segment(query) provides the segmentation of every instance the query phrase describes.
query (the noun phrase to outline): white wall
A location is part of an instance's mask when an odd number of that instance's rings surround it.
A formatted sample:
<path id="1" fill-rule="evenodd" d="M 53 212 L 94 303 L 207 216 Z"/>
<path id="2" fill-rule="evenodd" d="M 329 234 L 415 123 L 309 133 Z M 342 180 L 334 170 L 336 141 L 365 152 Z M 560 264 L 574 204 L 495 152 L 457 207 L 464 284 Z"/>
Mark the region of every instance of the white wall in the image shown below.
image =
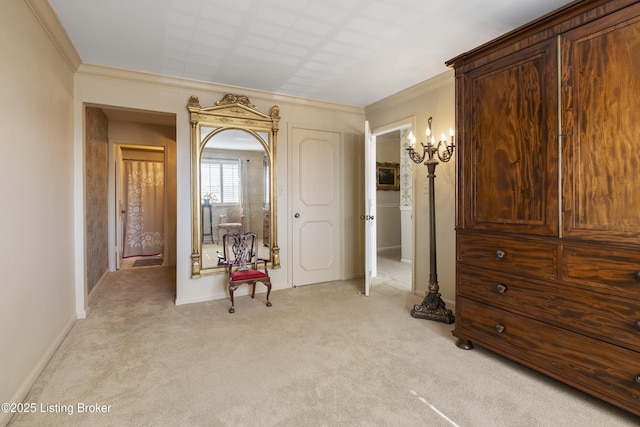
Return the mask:
<path id="1" fill-rule="evenodd" d="M 0 329 L 2 333 L 2 350 L 0 354 L 0 402 L 17 402 L 21 401 L 75 320 L 74 294 L 73 105 L 73 66 L 63 58 L 50 37 L 43 29 L 26 2 L 13 0 L 0 2 L 0 146 L 0 191 L 2 207 L 0 214 L 0 258 L 1 262 L 0 297 Z M 0 412 L 0 425 L 6 424 L 11 414 Z"/>
<path id="2" fill-rule="evenodd" d="M 362 152 L 364 109 L 297 98 L 240 88 L 236 88 L 87 65 L 82 65 L 76 75 L 75 86 L 75 131 L 74 136 L 76 153 L 81 153 L 83 142 L 82 135 L 83 105 L 122 107 L 176 114 L 177 206 L 177 239 L 176 250 L 177 304 L 197 302 L 228 297 L 224 274 L 191 279 L 191 225 L 190 178 L 191 162 L 190 127 L 187 105 L 190 95 L 197 95 L 203 107 L 213 105 L 227 93 L 246 94 L 260 111 L 268 112 L 273 105 L 279 105 L 281 118 L 277 149 L 278 242 L 280 247 L 282 268 L 270 271 L 274 290 L 291 287 L 290 267 L 289 216 L 288 174 L 289 144 L 288 132 L 292 127 L 336 131 L 343 135 L 343 226 L 345 231 L 342 252 L 348 255 L 343 258 L 342 278 L 353 277 L 361 274 L 362 260 L 360 238 L 358 234 L 361 186 L 357 164 L 361 158 L 357 156 Z M 75 164 L 76 177 L 82 174 L 82 164 Z M 83 226 L 78 220 L 75 231 L 81 232 Z M 248 289 L 240 288 L 238 294 L 245 294 Z M 77 256 L 81 256 L 82 250 L 76 250 Z M 87 307 L 78 306 L 79 312 Z"/>
<path id="3" fill-rule="evenodd" d="M 366 117 L 372 129 L 381 128 L 410 117 L 415 117 L 416 128 L 412 130 L 419 142 L 424 142 L 428 116 L 433 116 L 433 131 L 436 138 L 443 133 L 448 136 L 450 127 L 455 129 L 455 93 L 453 71 L 448 72 L 370 105 L 365 108 Z M 436 235 L 437 246 L 438 276 L 441 294 L 449 309 L 453 309 L 455 294 L 455 202 L 456 198 L 455 179 L 455 157 L 451 162 L 439 164 L 436 169 L 435 189 L 437 230 Z M 427 168 L 422 165 L 414 165 L 414 189 L 415 233 L 414 272 L 416 293 L 422 296 L 427 290 L 429 270 L 428 191 Z"/>

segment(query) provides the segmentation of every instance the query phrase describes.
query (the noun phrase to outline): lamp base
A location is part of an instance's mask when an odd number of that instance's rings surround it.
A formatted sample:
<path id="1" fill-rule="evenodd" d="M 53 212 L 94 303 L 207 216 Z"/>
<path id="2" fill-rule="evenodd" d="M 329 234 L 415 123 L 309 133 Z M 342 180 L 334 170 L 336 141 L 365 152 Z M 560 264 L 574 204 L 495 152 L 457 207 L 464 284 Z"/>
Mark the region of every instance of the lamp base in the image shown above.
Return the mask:
<path id="1" fill-rule="evenodd" d="M 445 304 L 441 297 L 441 294 L 435 290 L 434 291 L 430 285 L 430 289 L 427 293 L 423 301 L 420 305 L 415 305 L 411 311 L 411 317 L 437 321 L 444 323 L 450 324 L 455 322 L 455 316 L 451 310 L 446 308 Z"/>

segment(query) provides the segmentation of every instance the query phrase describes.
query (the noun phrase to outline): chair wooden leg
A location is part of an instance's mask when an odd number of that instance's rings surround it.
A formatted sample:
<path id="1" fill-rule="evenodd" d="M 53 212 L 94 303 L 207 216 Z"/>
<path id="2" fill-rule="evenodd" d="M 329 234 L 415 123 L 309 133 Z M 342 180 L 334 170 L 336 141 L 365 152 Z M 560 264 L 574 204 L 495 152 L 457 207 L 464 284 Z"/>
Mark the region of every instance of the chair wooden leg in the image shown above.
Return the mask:
<path id="1" fill-rule="evenodd" d="M 251 297 L 253 300 L 255 297 L 256 283 L 255 281 L 251 283 L 252 288 L 252 292 Z"/>
<path id="2" fill-rule="evenodd" d="M 271 282 L 269 281 L 266 283 L 265 284 L 267 288 L 267 293 L 266 297 L 267 301 L 266 305 L 271 308 L 272 304 L 269 299 L 271 290 Z"/>
<path id="3" fill-rule="evenodd" d="M 234 302 L 234 292 L 236 288 L 231 286 L 229 288 L 229 292 L 231 304 L 231 308 L 229 309 L 229 313 L 235 313 Z"/>

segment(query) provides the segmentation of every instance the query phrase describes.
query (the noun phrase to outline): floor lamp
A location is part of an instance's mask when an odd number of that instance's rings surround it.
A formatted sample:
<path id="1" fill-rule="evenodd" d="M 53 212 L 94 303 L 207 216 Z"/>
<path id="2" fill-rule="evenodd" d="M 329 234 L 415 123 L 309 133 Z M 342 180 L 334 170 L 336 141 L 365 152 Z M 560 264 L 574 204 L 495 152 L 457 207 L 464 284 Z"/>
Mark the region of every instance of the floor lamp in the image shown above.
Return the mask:
<path id="1" fill-rule="evenodd" d="M 450 131 L 451 143 L 447 144 L 445 136 L 435 145 L 434 140 L 431 134 L 432 117 L 428 117 L 427 144 L 421 143 L 423 150 L 422 155 L 414 150 L 415 138 L 411 134 L 412 146 L 407 150 L 412 161 L 417 164 L 422 163 L 427 167 L 429 183 L 429 227 L 430 249 L 430 268 L 428 290 L 422 303 L 414 306 L 411 312 L 411 317 L 443 322 L 449 324 L 455 322 L 455 317 L 451 310 L 447 309 L 439 291 L 437 275 L 436 232 L 434 183 L 436 167 L 439 163 L 438 159 L 443 162 L 450 162 L 455 149 L 453 130 Z M 444 152 L 440 152 L 440 146 L 444 144 Z"/>

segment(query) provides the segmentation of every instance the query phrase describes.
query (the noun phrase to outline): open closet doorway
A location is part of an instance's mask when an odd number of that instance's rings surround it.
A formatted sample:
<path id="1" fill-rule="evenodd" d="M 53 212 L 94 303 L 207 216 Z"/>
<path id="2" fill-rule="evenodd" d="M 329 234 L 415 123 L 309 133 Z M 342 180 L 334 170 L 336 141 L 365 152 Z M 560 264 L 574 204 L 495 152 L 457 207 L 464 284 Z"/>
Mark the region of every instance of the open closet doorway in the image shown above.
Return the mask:
<path id="1" fill-rule="evenodd" d="M 84 267 L 86 292 L 79 294 L 90 298 L 106 280 L 110 273 L 120 268 L 123 252 L 121 239 L 117 236 L 123 236 L 122 229 L 118 224 L 123 207 L 119 204 L 121 187 L 116 178 L 123 170 L 120 153 L 125 147 L 154 153 L 156 160 L 162 160 L 163 187 L 161 198 L 165 199 L 161 202 L 163 244 L 161 250 L 155 250 L 161 254 L 163 266 L 168 267 L 175 266 L 176 254 L 176 190 L 177 186 L 176 163 L 176 114 L 101 105 L 84 105 L 84 139 L 84 197 L 83 212 L 85 223 L 84 249 L 85 259 Z M 84 299 L 78 305 L 85 306 Z"/>
<path id="2" fill-rule="evenodd" d="M 177 183 L 176 160 L 176 118 L 174 114 L 119 108 L 102 108 L 109 120 L 109 142 L 110 146 L 109 199 L 109 271 L 131 267 L 161 265 L 165 267 L 175 266 L 176 261 Z"/>
<path id="3" fill-rule="evenodd" d="M 410 123 L 402 123 L 382 129 L 374 129 L 372 135 L 375 141 L 376 193 L 376 245 L 377 275 L 373 282 L 384 283 L 399 289 L 410 291 L 414 290 L 413 275 L 413 175 L 413 164 L 409 158 L 406 150 L 409 146 L 409 136 L 412 127 Z"/>

